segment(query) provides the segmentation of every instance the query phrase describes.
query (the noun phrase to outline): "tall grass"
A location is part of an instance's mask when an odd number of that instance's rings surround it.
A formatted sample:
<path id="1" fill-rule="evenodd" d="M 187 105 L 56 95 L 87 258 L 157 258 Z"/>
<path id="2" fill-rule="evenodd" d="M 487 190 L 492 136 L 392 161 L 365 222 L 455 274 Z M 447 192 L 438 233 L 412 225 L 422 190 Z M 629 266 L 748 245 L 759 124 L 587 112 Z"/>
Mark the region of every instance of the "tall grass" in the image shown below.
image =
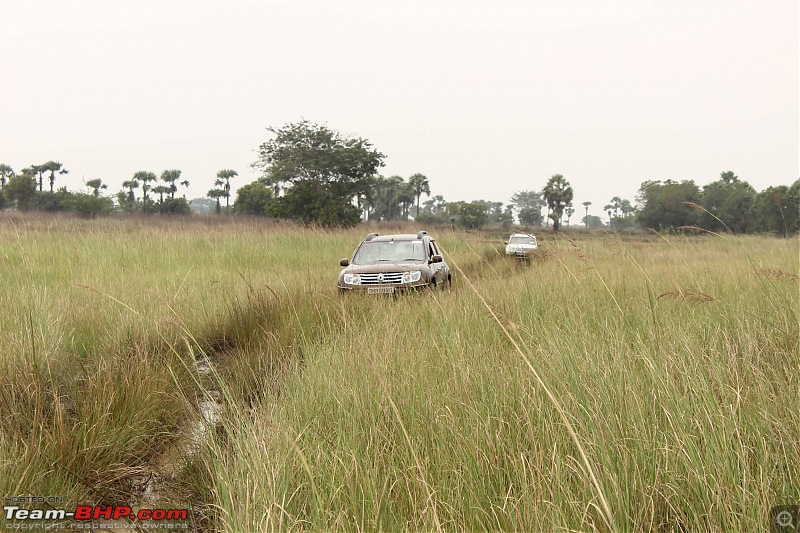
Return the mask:
<path id="1" fill-rule="evenodd" d="M 597 473 L 619 530 L 751 530 L 765 527 L 769 506 L 800 498 L 798 478 L 798 389 L 793 369 L 798 368 L 797 288 L 790 276 L 767 280 L 760 270 L 797 271 L 796 242 L 746 238 L 731 240 L 685 239 L 627 244 L 610 237 L 604 242 L 546 241 L 549 257 L 524 271 L 488 258 L 451 236 L 447 248 L 468 265 L 472 254 L 479 256 L 480 292 L 533 361 L 567 413 Z M 221 524 L 229 530 L 277 528 L 366 530 L 435 529 L 479 530 L 606 529 L 601 502 L 582 459 L 553 406 L 478 299 L 462 285 L 454 295 L 429 299 L 348 301 L 343 329 L 311 339 L 304 346 L 304 368 L 288 378 L 283 392 L 246 416 L 233 415 L 227 428 L 228 441 L 211 449 Z"/>
<path id="2" fill-rule="evenodd" d="M 135 220 L 96 221 L 20 218 L 0 222 L 1 253 L 0 412 L 6 424 L 0 440 L 0 493 L 59 494 L 77 503 L 132 501 L 140 475 L 156 472 L 191 419 L 198 419 L 198 399 L 214 396 L 225 404 L 220 427 L 165 483 L 164 500 L 192 500 L 197 527 L 236 531 L 291 530 L 725 530 L 765 529 L 769 506 L 800 501 L 800 416 L 797 241 L 752 237 L 645 238 L 541 236 L 542 252 L 530 265 L 504 259 L 494 239 L 448 231 L 437 236 L 447 255 L 473 283 L 474 290 L 457 274 L 453 294 L 420 294 L 405 298 L 339 298 L 334 288 L 338 259 L 348 255 L 364 231 L 325 232 L 234 220 L 214 225 L 172 220 L 152 227 Z M 200 375 L 191 361 L 198 357 L 211 361 L 212 375 Z M 561 410 L 545 394 L 542 382 L 551 390 Z M 515 343 L 541 377 L 537 380 Z"/>

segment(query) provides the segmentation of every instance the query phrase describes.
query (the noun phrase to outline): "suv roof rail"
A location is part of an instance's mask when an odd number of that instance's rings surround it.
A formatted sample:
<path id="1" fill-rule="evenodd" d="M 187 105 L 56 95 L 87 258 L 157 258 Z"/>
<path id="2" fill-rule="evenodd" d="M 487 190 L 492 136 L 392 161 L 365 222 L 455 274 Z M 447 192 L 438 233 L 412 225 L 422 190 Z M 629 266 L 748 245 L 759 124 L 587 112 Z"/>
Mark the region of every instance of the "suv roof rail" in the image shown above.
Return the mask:
<path id="1" fill-rule="evenodd" d="M 417 238 L 420 239 L 424 236 L 429 235 L 427 231 L 423 230 L 421 231 L 419 231 L 417 235 Z"/>
<path id="2" fill-rule="evenodd" d="M 365 239 L 366 241 L 370 241 L 376 237 L 379 236 L 379 233 L 371 233 L 367 235 Z"/>

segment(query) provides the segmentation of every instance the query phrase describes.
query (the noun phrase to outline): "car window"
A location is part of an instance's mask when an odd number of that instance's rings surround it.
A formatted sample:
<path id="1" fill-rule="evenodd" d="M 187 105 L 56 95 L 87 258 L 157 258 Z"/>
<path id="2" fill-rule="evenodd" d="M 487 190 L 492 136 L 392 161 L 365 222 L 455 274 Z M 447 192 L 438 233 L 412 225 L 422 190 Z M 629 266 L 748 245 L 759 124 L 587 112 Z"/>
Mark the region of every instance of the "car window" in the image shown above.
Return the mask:
<path id="1" fill-rule="evenodd" d="M 536 244 L 535 238 L 528 236 L 512 236 L 509 241 L 510 244 Z"/>
<path id="2" fill-rule="evenodd" d="M 355 255 L 352 262 L 354 264 L 369 264 L 381 262 L 420 261 L 425 261 L 425 255 L 422 240 L 418 241 L 371 241 L 362 243 Z"/>

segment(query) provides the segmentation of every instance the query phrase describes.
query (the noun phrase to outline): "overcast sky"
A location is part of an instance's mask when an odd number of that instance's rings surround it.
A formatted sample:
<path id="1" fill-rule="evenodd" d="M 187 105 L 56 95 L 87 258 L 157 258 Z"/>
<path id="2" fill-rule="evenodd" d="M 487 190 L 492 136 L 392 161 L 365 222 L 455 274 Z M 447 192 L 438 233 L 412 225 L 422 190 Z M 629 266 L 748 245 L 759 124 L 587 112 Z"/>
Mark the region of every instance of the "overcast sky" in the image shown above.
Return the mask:
<path id="1" fill-rule="evenodd" d="M 692 0 L 412 1 L 392 2 L 345 0 L 322 1 L 2 0 L 0 9 L 0 161 L 17 169 L 52 159 L 61 161 L 71 173 L 56 182 L 73 190 L 82 189 L 82 179 L 102 178 L 114 192 L 138 170 L 181 169 L 191 185 L 187 198 L 206 195 L 219 169 L 237 169 L 239 186 L 259 177 L 250 167 L 259 144 L 270 138 L 266 128 L 305 119 L 369 140 L 387 156 L 383 176 L 422 173 L 428 176 L 433 192 L 451 200 L 483 199 L 507 202 L 515 190 L 541 189 L 552 174 L 561 173 L 573 184 L 575 205 L 592 200 L 595 214 L 615 195 L 633 200 L 642 181 L 649 179 L 693 179 L 702 186 L 730 169 L 757 189 L 793 182 L 800 174 L 798 0 Z"/>

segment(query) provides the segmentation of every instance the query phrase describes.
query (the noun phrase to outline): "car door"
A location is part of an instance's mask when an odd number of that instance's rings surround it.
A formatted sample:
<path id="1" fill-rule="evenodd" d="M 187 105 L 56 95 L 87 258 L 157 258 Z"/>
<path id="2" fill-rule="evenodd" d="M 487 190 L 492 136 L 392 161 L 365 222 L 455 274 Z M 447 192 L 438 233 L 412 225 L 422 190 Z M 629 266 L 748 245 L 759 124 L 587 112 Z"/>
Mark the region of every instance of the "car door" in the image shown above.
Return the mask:
<path id="1" fill-rule="evenodd" d="M 431 264 L 434 270 L 434 276 L 438 287 L 443 287 L 448 277 L 448 268 L 445 262 Z M 430 248 L 431 257 L 434 255 L 442 255 L 441 251 L 435 241 L 431 240 L 429 244 Z"/>

